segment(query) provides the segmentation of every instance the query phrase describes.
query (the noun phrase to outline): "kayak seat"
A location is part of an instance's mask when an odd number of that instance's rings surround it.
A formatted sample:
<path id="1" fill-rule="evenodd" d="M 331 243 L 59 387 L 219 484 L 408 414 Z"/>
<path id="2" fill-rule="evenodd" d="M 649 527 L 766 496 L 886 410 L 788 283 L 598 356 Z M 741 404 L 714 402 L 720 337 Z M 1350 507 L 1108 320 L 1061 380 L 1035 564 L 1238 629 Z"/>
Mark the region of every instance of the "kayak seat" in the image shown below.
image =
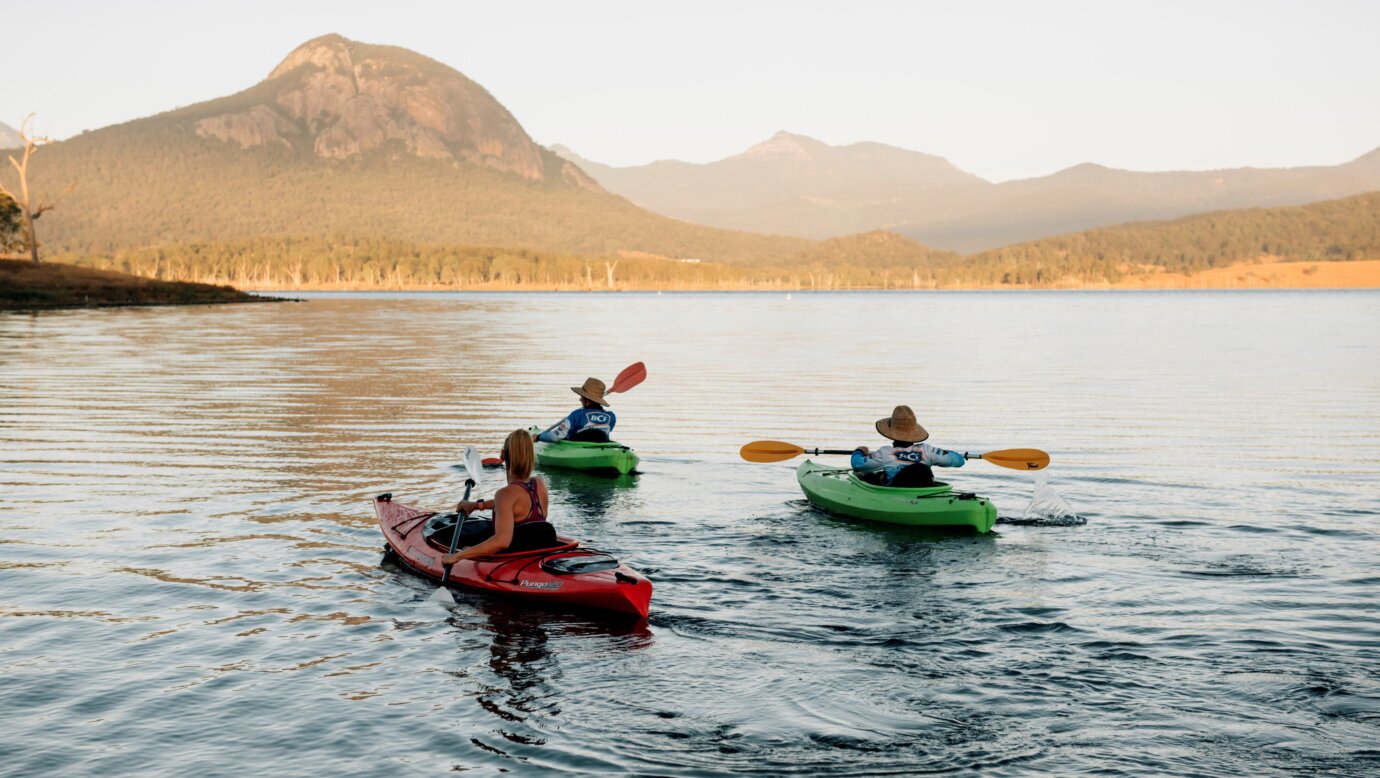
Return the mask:
<path id="1" fill-rule="evenodd" d="M 514 536 L 508 550 L 512 552 L 536 550 L 564 545 L 557 538 L 553 525 L 545 521 L 518 524 L 514 528 Z"/>
<path id="2" fill-rule="evenodd" d="M 429 519 L 422 533 L 425 539 L 438 547 L 449 549 L 457 521 L 457 513 L 444 513 Z M 474 545 L 491 537 L 493 533 L 492 519 L 473 517 L 464 522 L 463 531 L 457 548 L 463 548 Z"/>
<path id="3" fill-rule="evenodd" d="M 536 550 L 564 545 L 557 537 L 553 526 L 547 522 L 530 522 L 515 526 L 513 539 L 507 551 L 512 552 Z M 425 540 L 440 548 L 449 549 L 456 524 L 456 513 L 439 514 L 429 520 L 423 532 Z M 477 544 L 493 536 L 493 519 L 473 517 L 466 520 L 457 548 L 466 548 Z"/>

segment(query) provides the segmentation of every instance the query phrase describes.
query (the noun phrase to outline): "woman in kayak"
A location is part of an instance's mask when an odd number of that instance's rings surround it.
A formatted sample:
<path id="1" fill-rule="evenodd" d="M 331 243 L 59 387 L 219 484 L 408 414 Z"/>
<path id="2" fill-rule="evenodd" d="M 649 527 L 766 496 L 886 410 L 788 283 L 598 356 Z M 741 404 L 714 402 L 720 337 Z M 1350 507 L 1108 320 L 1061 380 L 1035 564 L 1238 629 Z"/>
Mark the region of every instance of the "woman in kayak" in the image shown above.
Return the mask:
<path id="1" fill-rule="evenodd" d="M 493 508 L 492 535 L 481 542 L 442 557 L 442 565 L 452 565 L 460 559 L 486 556 L 511 551 L 546 547 L 556 544 L 555 532 L 547 519 L 548 489 L 541 479 L 531 476 L 535 459 L 531 434 L 525 430 L 517 430 L 507 437 L 502 450 L 502 458 L 506 466 L 507 485 L 497 491 L 492 500 L 460 501 L 455 508 L 462 516 L 488 508 Z"/>
<path id="2" fill-rule="evenodd" d="M 871 451 L 865 446 L 858 447 L 852 454 L 851 464 L 860 479 L 876 485 L 898 487 L 925 487 L 934 485 L 932 467 L 962 467 L 966 460 L 966 455 L 942 449 L 923 443 L 930 435 L 918 422 L 912 410 L 903 405 L 895 408 L 891 416 L 877 421 L 876 428 L 881 435 L 891 440 L 893 444 Z"/>
<path id="3" fill-rule="evenodd" d="M 586 442 L 608 442 L 616 421 L 616 415 L 607 409 L 608 404 L 604 396 L 606 389 L 602 381 L 592 377 L 587 379 L 581 387 L 571 387 L 572 391 L 581 397 L 581 406 L 559 422 L 538 435 L 536 439 L 543 442 L 553 443 L 563 440 Z"/>

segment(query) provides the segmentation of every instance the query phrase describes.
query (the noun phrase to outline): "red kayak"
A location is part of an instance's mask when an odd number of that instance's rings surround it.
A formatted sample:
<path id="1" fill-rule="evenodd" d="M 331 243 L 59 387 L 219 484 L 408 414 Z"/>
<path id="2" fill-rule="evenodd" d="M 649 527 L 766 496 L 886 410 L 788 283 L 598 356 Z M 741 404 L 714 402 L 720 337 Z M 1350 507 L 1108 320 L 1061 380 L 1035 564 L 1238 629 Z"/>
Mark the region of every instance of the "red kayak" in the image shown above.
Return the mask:
<path id="1" fill-rule="evenodd" d="M 638 572 L 598 550 L 583 548 L 576 540 L 555 535 L 554 545 L 458 561 L 452 568 L 449 581 L 455 585 L 558 607 L 604 610 L 647 617 L 653 584 Z M 452 516 L 393 502 L 391 493 L 375 496 L 373 504 L 389 549 L 410 569 L 438 582 L 444 574 L 440 558 L 450 549 L 435 537 Z"/>

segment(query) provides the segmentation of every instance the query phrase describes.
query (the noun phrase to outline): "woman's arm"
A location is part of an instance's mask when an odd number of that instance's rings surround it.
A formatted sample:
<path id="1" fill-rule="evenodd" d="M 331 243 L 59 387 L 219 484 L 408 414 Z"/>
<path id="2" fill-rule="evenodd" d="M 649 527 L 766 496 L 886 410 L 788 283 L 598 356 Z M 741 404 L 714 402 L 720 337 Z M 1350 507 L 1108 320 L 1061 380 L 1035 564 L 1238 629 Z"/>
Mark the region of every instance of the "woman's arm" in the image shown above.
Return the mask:
<path id="1" fill-rule="evenodd" d="M 514 525 L 512 486 L 506 486 L 495 494 L 493 511 L 494 519 L 494 534 L 489 539 L 470 547 L 442 557 L 442 564 L 453 564 L 461 559 L 481 557 L 506 551 L 512 542 Z"/>

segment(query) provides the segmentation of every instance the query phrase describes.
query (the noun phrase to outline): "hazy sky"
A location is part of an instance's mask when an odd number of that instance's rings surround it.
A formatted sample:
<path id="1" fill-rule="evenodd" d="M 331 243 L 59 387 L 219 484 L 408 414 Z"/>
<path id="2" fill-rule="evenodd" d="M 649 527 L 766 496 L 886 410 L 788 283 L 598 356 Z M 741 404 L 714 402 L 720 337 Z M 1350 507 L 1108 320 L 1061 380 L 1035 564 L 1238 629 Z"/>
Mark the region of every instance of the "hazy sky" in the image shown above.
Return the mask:
<path id="1" fill-rule="evenodd" d="M 1084 161 L 1142 170 L 1342 163 L 1380 145 L 1380 0 L 1271 2 L 750 2 L 410 2 L 406 0 L 127 2 L 0 0 L 6 31 L 0 44 L 0 120 L 13 125 L 35 110 L 41 131 L 61 137 L 238 91 L 263 78 L 295 45 L 326 32 L 414 49 L 456 68 L 488 88 L 543 144 L 564 143 L 592 160 L 630 165 L 665 158 L 706 161 L 732 155 L 782 129 L 838 144 L 868 139 L 941 155 L 993 181 L 1038 175 Z"/>

